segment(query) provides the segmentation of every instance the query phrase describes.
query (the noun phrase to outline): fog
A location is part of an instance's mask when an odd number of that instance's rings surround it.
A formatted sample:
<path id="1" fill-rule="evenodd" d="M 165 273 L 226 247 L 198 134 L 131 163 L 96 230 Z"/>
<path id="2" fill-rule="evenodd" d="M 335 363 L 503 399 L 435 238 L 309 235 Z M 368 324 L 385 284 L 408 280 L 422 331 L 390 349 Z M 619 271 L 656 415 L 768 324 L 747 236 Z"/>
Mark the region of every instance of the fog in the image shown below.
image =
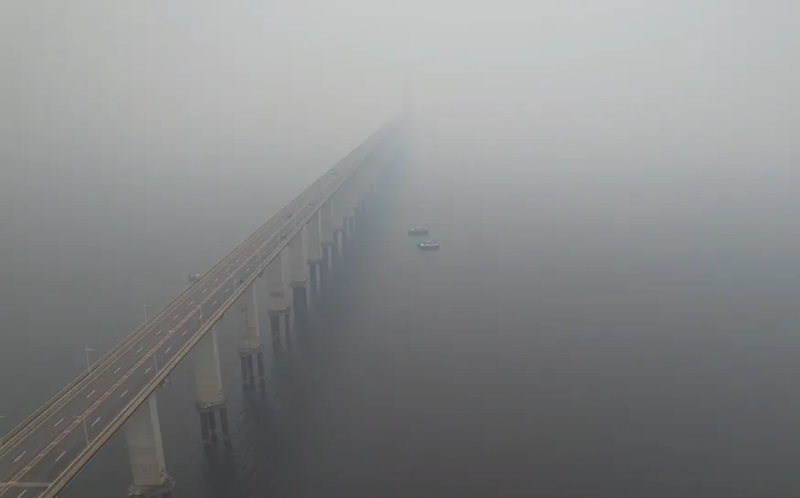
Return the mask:
<path id="1" fill-rule="evenodd" d="M 753 316 L 773 315 L 775 328 L 789 334 L 798 317 L 794 303 L 800 290 L 800 226 L 797 221 L 800 178 L 800 33 L 796 28 L 800 3 L 780 0 L 757 3 L 736 0 L 651 2 L 627 0 L 457 2 L 452 0 L 239 2 L 173 0 L 169 2 L 4 0 L 0 6 L 0 352 L 0 374 L 6 377 L 28 372 L 27 384 L 0 382 L 0 400 L 15 400 L 0 411 L 12 419 L 20 418 L 82 366 L 85 343 L 103 351 L 140 322 L 143 302 L 157 309 L 181 288 L 185 273 L 203 271 L 386 120 L 407 111 L 420 143 L 429 143 L 423 168 L 434 191 L 419 201 L 432 210 L 451 213 L 512 280 L 526 277 L 508 270 L 522 246 L 545 258 L 560 255 L 566 263 L 542 270 L 541 281 L 556 286 L 589 277 L 637 291 L 666 293 L 697 305 L 728 299 L 753 307 Z M 50 369 L 28 370 L 58 360 Z"/>

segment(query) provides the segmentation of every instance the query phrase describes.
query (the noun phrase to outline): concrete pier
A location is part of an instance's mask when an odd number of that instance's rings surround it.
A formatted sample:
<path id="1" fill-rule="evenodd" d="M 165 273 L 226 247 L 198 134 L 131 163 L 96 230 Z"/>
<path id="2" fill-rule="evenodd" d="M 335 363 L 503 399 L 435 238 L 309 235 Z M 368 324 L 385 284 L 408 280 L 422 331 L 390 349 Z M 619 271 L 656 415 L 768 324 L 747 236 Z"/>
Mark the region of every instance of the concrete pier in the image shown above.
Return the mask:
<path id="1" fill-rule="evenodd" d="M 265 275 L 268 294 L 267 307 L 270 324 L 273 351 L 278 353 L 282 348 L 282 342 L 289 346 L 292 322 L 291 313 L 292 308 L 290 291 L 292 290 L 287 277 L 290 270 L 285 263 L 285 250 L 266 267 Z"/>
<path id="2" fill-rule="evenodd" d="M 321 218 L 318 210 L 304 227 L 306 247 L 307 260 L 309 268 L 309 280 L 308 284 L 309 290 L 309 295 L 312 296 L 312 305 L 313 303 L 313 297 L 317 295 L 321 288 L 319 271 L 322 258 L 321 235 Z"/>
<path id="3" fill-rule="evenodd" d="M 208 445 L 209 439 L 216 439 L 216 418 L 219 414 L 221 431 L 224 438 L 228 438 L 227 405 L 223 390 L 219 359 L 219 353 L 215 325 L 197 344 L 194 349 L 195 378 L 197 393 L 197 407 L 201 423 L 201 436 L 204 443 Z"/>
<path id="4" fill-rule="evenodd" d="M 256 363 L 263 363 L 263 358 L 260 349 L 260 333 L 258 319 L 258 306 L 255 285 L 250 285 L 239 300 L 238 305 L 242 318 L 240 327 L 239 342 L 239 352 L 243 381 L 247 385 L 255 385 L 255 370 Z"/>
<path id="5" fill-rule="evenodd" d="M 129 496 L 148 498 L 170 498 L 174 480 L 166 473 L 166 468 L 155 394 L 153 394 L 136 410 L 126 423 L 126 438 L 130 461 L 132 476 L 132 484 L 129 488 Z"/>
<path id="6" fill-rule="evenodd" d="M 331 252 L 329 257 L 331 268 L 335 267 L 342 257 L 344 248 L 343 242 L 345 234 L 344 227 L 344 217 L 347 210 L 347 194 L 346 192 L 348 183 L 345 182 L 333 197 L 331 216 L 331 227 L 333 232 Z"/>
<path id="7" fill-rule="evenodd" d="M 290 279 L 292 291 L 292 306 L 294 313 L 296 319 L 306 313 L 308 301 L 307 296 L 308 269 L 307 262 L 307 257 L 305 253 L 304 230 L 300 230 L 290 241 L 288 245 L 290 262 Z"/>
<path id="8" fill-rule="evenodd" d="M 335 242 L 335 233 L 333 227 L 332 211 L 333 207 L 333 199 L 331 198 L 321 206 L 319 213 L 320 219 L 320 230 L 321 264 L 320 271 L 322 288 L 325 289 L 331 279 L 333 257 L 333 250 Z"/>

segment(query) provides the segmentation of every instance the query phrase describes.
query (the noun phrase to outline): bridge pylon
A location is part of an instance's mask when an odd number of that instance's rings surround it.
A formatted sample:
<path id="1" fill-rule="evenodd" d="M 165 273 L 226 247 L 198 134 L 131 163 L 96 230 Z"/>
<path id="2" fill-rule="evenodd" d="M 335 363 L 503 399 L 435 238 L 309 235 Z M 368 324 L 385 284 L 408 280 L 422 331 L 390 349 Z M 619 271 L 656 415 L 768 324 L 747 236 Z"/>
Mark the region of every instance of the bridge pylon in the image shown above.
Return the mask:
<path id="1" fill-rule="evenodd" d="M 265 276 L 268 296 L 267 305 L 273 349 L 273 354 L 279 353 L 283 348 L 282 344 L 291 345 L 290 335 L 291 329 L 291 316 L 292 312 L 291 293 L 292 289 L 289 284 L 289 277 L 290 269 L 287 264 L 287 255 L 285 250 L 266 266 Z"/>
<path id="2" fill-rule="evenodd" d="M 174 482 L 173 478 L 167 474 L 155 392 L 133 413 L 126 423 L 126 437 L 131 467 L 132 483 L 128 491 L 129 496 L 141 498 L 170 498 Z"/>
<path id="3" fill-rule="evenodd" d="M 258 366 L 259 378 L 263 382 L 264 378 L 263 355 L 260 348 L 260 334 L 258 316 L 258 308 L 255 284 L 251 284 L 244 292 L 239 300 L 238 306 L 242 317 L 240 328 L 238 353 L 239 352 L 243 381 L 246 386 L 255 386 L 256 375 L 254 365 Z"/>
<path id="4" fill-rule="evenodd" d="M 227 401 L 224 395 L 219 358 L 218 344 L 216 330 L 217 326 L 215 324 L 197 344 L 193 352 L 194 356 L 195 379 L 197 394 L 197 409 L 200 417 L 201 427 L 201 435 L 204 445 L 209 445 L 211 440 L 216 439 L 217 435 L 216 415 L 219 414 L 221 432 L 224 439 L 228 440 L 229 434 L 227 412 Z"/>

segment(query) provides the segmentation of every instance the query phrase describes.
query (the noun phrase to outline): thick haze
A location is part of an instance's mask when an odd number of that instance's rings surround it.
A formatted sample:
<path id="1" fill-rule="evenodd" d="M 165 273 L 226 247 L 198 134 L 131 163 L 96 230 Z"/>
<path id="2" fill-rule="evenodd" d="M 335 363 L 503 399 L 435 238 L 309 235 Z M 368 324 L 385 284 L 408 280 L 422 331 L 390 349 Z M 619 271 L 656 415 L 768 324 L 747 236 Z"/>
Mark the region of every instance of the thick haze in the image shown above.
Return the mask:
<path id="1" fill-rule="evenodd" d="M 662 2 L 620 1 L 461 2 L 449 1 L 229 2 L 45 1 L 7 0 L 0 4 L 0 245 L 3 321 L 22 345 L 38 351 L 31 338 L 57 327 L 91 325 L 59 323 L 59 309 L 102 307 L 105 289 L 129 289 L 127 314 L 115 334 L 128 329 L 144 300 L 162 302 L 174 292 L 179 273 L 203 270 L 402 106 L 402 94 L 410 81 L 414 106 L 452 150 L 471 144 L 464 156 L 465 196 L 478 196 L 486 182 L 506 182 L 510 193 L 531 202 L 511 205 L 522 227 L 547 198 L 569 199 L 574 218 L 624 239 L 630 226 L 650 227 L 647 256 L 633 240 L 628 253 L 604 247 L 602 236 L 591 240 L 598 251 L 619 254 L 619 265 L 676 263 L 676 254 L 692 254 L 688 265 L 720 264 L 727 275 L 746 260 L 755 276 L 794 276 L 800 239 L 796 224 L 800 117 L 800 35 L 795 25 L 800 9 L 795 2 L 694 1 Z M 162 251 L 161 267 L 137 267 L 137 257 L 153 259 L 152 251 Z"/>
<path id="2" fill-rule="evenodd" d="M 302 357 L 300 369 L 270 359 L 271 397 L 261 405 L 240 391 L 233 320 L 226 320 L 221 354 L 236 439 L 238 493 L 201 491 L 212 476 L 197 435 L 189 361 L 176 368 L 174 393 L 160 398 L 168 462 L 185 496 L 254 496 L 283 478 L 311 491 L 279 496 L 485 496 L 504 491 L 511 496 L 650 496 L 797 496 L 800 287 L 800 33 L 798 0 L 368 1 L 0 0 L 0 434 L 85 367 L 84 346 L 96 358 L 142 321 L 142 303 L 157 310 L 185 285 L 185 273 L 203 272 L 388 118 L 399 113 L 408 94 L 417 135 L 376 209 L 350 287 L 336 287 L 333 318 L 320 327 L 318 355 Z M 120 436 L 82 475 L 87 488 L 107 496 L 122 491 L 129 477 Z M 404 230 L 420 222 L 443 244 L 441 252 L 419 253 Z M 278 446 L 263 433 L 292 436 Z"/>

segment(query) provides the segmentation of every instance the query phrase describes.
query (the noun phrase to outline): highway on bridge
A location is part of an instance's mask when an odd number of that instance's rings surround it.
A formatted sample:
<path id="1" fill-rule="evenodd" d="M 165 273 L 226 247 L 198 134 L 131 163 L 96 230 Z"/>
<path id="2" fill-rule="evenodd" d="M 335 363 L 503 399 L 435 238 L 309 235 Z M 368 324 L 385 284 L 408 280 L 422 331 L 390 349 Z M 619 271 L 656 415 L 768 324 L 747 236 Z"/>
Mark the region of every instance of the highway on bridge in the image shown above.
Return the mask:
<path id="1" fill-rule="evenodd" d="M 313 214 L 358 167 L 367 152 L 358 148 L 315 182 L 149 321 L 131 334 L 95 364 L 85 376 L 47 402 L 36 414 L 9 435 L 0 449 L 0 498 L 33 498 L 54 496 L 112 434 L 187 353 L 209 328 L 209 319 L 216 320 L 224 313 L 270 260 L 275 257 Z"/>

